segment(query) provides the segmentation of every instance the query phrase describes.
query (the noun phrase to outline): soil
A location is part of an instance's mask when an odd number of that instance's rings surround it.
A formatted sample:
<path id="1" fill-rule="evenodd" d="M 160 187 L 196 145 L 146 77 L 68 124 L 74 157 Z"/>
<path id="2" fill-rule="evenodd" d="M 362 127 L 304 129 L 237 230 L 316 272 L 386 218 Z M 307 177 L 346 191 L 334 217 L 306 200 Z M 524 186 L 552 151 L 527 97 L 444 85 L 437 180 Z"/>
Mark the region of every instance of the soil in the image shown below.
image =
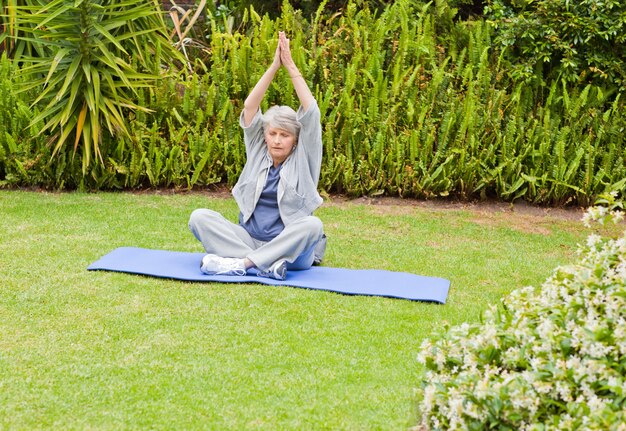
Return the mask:
<path id="1" fill-rule="evenodd" d="M 535 206 L 524 202 L 512 203 L 493 201 L 481 201 L 471 202 L 440 200 L 423 200 L 388 197 L 378 197 L 374 198 L 366 197 L 351 199 L 341 196 L 330 196 L 325 199 L 324 205 L 366 205 L 374 207 L 382 214 L 409 214 L 413 208 L 423 208 L 431 210 L 462 210 L 482 215 L 493 214 L 507 214 L 540 218 L 547 217 L 571 221 L 580 219 L 585 211 L 581 208 L 569 207 L 558 208 Z"/>
<path id="2" fill-rule="evenodd" d="M 536 206 L 524 202 L 512 203 L 493 201 L 486 201 L 468 202 L 445 200 L 424 200 L 383 197 L 350 199 L 340 196 L 330 196 L 325 199 L 324 206 L 337 205 L 369 205 L 376 214 L 385 215 L 410 215 L 417 208 L 433 211 L 444 211 L 456 210 L 470 213 L 472 222 L 485 226 L 500 226 L 505 225 L 522 232 L 549 235 L 553 224 L 558 221 L 573 222 L 581 221 L 585 209 L 572 207 L 556 208 Z"/>

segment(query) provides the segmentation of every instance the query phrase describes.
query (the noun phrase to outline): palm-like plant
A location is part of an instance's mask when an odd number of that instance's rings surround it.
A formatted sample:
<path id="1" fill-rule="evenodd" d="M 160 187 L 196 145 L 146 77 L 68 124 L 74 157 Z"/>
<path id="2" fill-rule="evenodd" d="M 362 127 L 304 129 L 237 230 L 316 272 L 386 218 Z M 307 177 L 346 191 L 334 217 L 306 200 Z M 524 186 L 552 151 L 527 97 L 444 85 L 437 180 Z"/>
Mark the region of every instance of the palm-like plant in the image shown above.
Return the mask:
<path id="1" fill-rule="evenodd" d="M 128 110 L 147 110 L 135 103 L 138 90 L 152 85 L 160 76 L 162 62 L 170 62 L 179 55 L 169 42 L 159 3 L 155 0 L 32 0 L 14 8 L 14 17 L 17 36 L 20 42 L 36 47 L 28 51 L 38 53 L 30 56 L 23 55 L 18 59 L 23 65 L 21 72 L 29 77 L 30 84 L 23 91 L 36 90 L 40 93 L 32 104 L 42 105 L 40 113 L 32 123 L 45 122 L 40 133 L 49 133 L 55 154 L 69 142 L 73 141 L 74 152 L 81 148 L 84 174 L 94 157 L 102 161 L 100 146 L 104 133 L 112 135 L 128 134 L 125 117 Z"/>

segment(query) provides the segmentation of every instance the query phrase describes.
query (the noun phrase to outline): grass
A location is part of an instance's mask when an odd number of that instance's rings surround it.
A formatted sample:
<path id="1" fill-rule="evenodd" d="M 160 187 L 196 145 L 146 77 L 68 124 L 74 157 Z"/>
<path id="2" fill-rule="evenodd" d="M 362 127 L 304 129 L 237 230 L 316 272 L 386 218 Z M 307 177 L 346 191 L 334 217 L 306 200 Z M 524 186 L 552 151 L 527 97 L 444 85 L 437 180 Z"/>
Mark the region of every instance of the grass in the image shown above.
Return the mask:
<path id="1" fill-rule="evenodd" d="M 364 201 L 325 204 L 317 213 L 325 223 L 329 244 L 326 266 L 388 269 L 449 278 L 452 286 L 446 305 L 257 285 L 187 283 L 114 273 L 85 271 L 89 264 L 120 245 L 187 251 L 202 251 L 185 226 L 191 210 L 208 206 L 236 219 L 235 201 L 198 194 L 48 193 L 0 191 L 0 429 L 70 429 L 347 430 L 403 430 L 415 423 L 415 408 L 421 370 L 415 359 L 422 339 L 435 335 L 443 323 L 477 322 L 482 311 L 512 289 L 531 284 L 538 286 L 558 264 L 572 261 L 575 247 L 588 234 L 577 220 L 546 215 L 541 217 L 508 211 L 482 212 L 462 207 L 446 209 L 418 203 L 394 206 L 366 205 Z"/>

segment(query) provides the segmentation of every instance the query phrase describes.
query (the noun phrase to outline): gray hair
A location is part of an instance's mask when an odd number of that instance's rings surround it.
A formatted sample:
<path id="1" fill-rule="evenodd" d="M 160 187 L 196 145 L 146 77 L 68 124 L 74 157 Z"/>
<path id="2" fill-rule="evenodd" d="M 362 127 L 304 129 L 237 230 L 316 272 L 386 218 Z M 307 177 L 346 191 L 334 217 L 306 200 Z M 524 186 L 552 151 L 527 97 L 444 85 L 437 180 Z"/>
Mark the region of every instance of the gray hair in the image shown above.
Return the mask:
<path id="1" fill-rule="evenodd" d="M 294 135 L 297 139 L 301 126 L 297 119 L 297 114 L 290 106 L 272 106 L 262 116 L 263 127 L 264 131 L 269 127 L 283 129 Z"/>

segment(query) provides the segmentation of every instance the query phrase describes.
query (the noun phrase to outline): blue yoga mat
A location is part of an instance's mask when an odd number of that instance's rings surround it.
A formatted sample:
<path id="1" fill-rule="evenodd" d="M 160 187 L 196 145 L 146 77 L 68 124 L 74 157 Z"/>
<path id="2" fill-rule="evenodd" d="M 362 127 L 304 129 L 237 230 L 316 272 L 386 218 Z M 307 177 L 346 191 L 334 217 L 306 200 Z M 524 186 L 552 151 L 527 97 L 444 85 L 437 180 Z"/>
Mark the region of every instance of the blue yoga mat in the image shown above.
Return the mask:
<path id="1" fill-rule="evenodd" d="M 89 266 L 87 270 L 106 270 L 189 281 L 210 282 L 260 283 L 264 284 L 305 288 L 330 291 L 346 294 L 378 296 L 424 301 L 430 301 L 445 304 L 450 284 L 448 280 L 442 278 L 422 276 L 408 273 L 379 270 L 360 270 L 325 267 L 315 267 L 302 271 L 289 271 L 285 282 L 253 275 L 239 276 L 210 276 L 200 272 L 200 265 L 203 253 L 180 252 L 130 247 L 122 247 L 114 250 Z"/>

